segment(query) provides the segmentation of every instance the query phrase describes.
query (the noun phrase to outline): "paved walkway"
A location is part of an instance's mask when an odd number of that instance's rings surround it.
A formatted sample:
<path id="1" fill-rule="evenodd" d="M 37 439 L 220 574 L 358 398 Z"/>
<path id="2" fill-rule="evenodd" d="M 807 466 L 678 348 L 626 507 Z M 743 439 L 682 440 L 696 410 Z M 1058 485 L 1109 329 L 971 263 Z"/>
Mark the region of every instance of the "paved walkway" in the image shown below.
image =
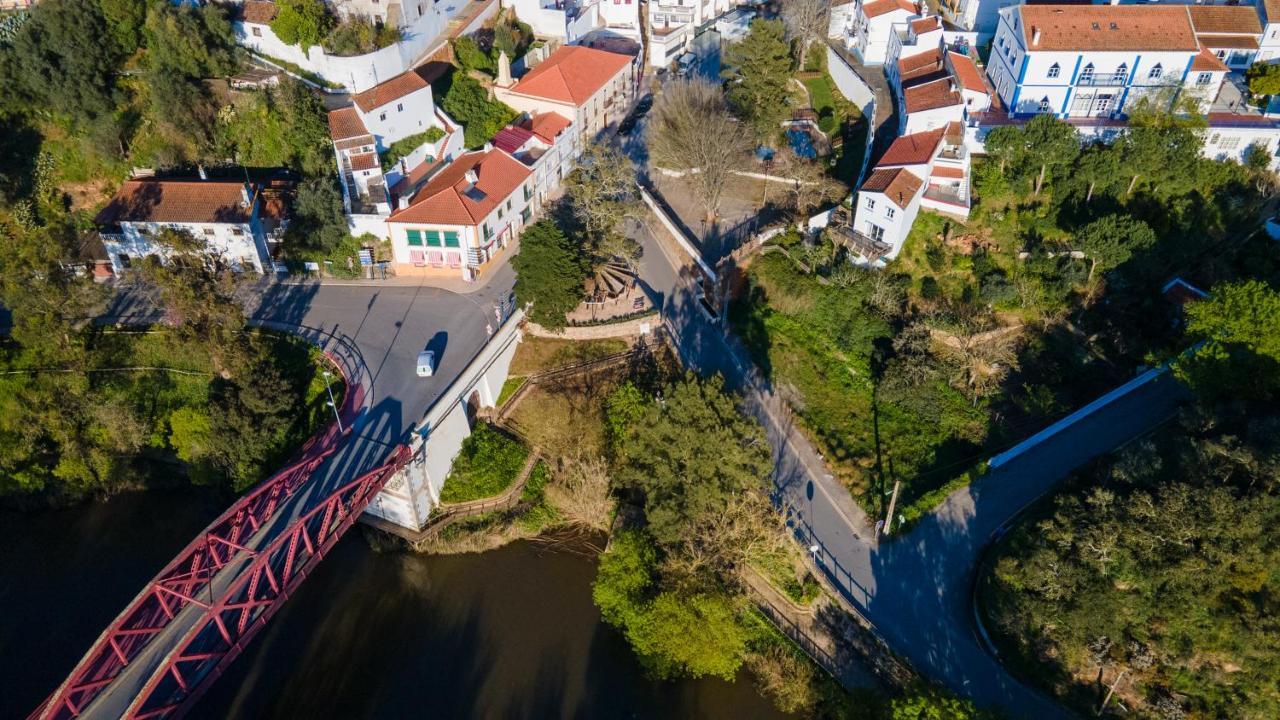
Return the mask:
<path id="1" fill-rule="evenodd" d="M 894 94 L 889 84 L 882 67 L 864 65 L 846 49 L 838 43 L 829 43 L 833 50 L 851 66 L 855 72 L 872 90 L 875 96 L 876 110 L 873 126 L 875 134 L 871 152 L 871 161 L 868 167 L 873 167 L 899 133 L 899 111 Z"/>
<path id="2" fill-rule="evenodd" d="M 775 453 L 775 473 L 779 503 L 790 508 L 798 538 L 805 546 L 817 546 L 821 570 L 838 588 L 847 607 L 860 614 L 889 647 L 910 660 L 917 670 L 986 706 L 999 706 L 1014 717 L 1033 717 L 1038 720 L 1071 717 L 1061 705 L 1015 679 L 985 648 L 974 629 L 971 594 L 975 561 L 994 531 L 1073 469 L 1158 425 L 1170 416 L 1184 395 L 1175 381 L 1166 376 L 1117 401 L 953 495 L 906 536 L 877 546 L 865 513 L 827 471 L 819 454 L 794 427 L 784 404 L 750 364 L 741 348 L 701 311 L 689 280 L 688 262 L 673 241 L 650 233 L 643 226 L 630 229 L 644 247 L 640 274 L 673 331 L 681 358 L 698 372 L 722 372 L 728 387 L 744 392 L 746 407 L 762 422 Z"/>

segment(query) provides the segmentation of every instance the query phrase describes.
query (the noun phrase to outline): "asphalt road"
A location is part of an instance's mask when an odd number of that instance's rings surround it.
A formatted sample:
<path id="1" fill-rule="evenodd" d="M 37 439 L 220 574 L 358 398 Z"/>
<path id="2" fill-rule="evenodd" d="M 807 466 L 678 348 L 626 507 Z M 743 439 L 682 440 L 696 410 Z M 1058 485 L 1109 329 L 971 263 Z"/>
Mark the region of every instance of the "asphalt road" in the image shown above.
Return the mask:
<path id="1" fill-rule="evenodd" d="M 339 447 L 317 470 L 307 485 L 286 501 L 273 519 L 245 543 L 251 550 L 265 547 L 297 518 L 319 503 L 334 489 L 381 464 L 390 450 L 408 437 L 414 425 L 486 343 L 486 324 L 496 326 L 494 306 L 508 301 L 514 274 L 507 265 L 494 271 L 482 288 L 466 296 L 430 287 L 399 284 L 352 286 L 310 283 L 265 283 L 250 294 L 249 311 L 254 323 L 297 333 L 320 345 L 342 353 L 353 369 L 352 383 L 359 386 L 359 401 L 345 421 L 352 433 L 338 438 Z M 87 709 L 86 718 L 119 718 L 165 660 L 201 618 L 201 609 L 189 604 Z M 144 298 L 125 295 L 108 314 L 118 319 L 143 318 L 154 314 Z M 250 562 L 244 558 L 222 569 L 211 584 L 214 593 L 229 587 Z M 432 378 L 417 378 L 415 368 L 418 351 L 429 348 L 436 351 L 437 370 Z"/>
<path id="2" fill-rule="evenodd" d="M 876 545 L 868 518 L 843 487 L 829 475 L 819 454 L 795 428 L 788 409 L 750 363 L 744 350 L 700 310 L 683 267 L 689 262 L 672 241 L 656 239 L 665 231 L 654 221 L 651 228 L 635 223 L 629 230 L 645 250 L 640 264 L 643 283 L 668 320 L 685 363 L 702 372 L 721 372 L 728 387 L 743 391 L 746 407 L 762 422 L 774 451 L 778 503 L 789 508 L 797 537 L 806 547 L 818 546 L 818 563 L 849 604 L 867 620 L 894 651 L 907 658 L 917 670 L 984 706 L 1002 708 L 1010 717 L 1043 720 L 1071 717 L 1069 710 L 1014 678 L 988 651 L 976 632 L 972 603 L 975 563 L 994 532 L 1076 467 L 1156 427 L 1170 415 L 1184 396 L 1177 383 L 1166 375 L 1093 414 L 954 495 L 906 535 Z"/>

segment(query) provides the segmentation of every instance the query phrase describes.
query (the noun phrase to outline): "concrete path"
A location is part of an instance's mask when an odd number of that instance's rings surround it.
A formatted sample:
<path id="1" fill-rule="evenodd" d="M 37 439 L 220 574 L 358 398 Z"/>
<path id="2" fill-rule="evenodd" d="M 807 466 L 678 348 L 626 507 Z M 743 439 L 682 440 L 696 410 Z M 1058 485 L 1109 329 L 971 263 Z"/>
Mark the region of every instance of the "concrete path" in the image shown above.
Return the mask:
<path id="1" fill-rule="evenodd" d="M 746 407 L 763 423 L 774 450 L 779 503 L 790 508 L 798 539 L 807 546 L 817 546 L 820 567 L 840 591 L 847 606 L 860 614 L 892 649 L 910 660 L 917 670 L 985 706 L 999 707 L 1012 716 L 1047 720 L 1071 716 L 1061 705 L 1016 680 L 985 648 L 974 628 L 971 599 L 975 561 L 995 530 L 1076 467 L 1155 427 L 1170 416 L 1184 395 L 1177 383 L 1166 376 L 1115 402 L 948 498 L 946 502 L 908 535 L 878 546 L 873 540 L 868 517 L 826 469 L 819 454 L 793 426 L 784 404 L 753 368 L 740 347 L 702 313 L 689 280 L 688 261 L 655 221 L 653 233 L 640 225 L 629 230 L 645 249 L 640 265 L 642 280 L 671 326 L 682 360 L 701 372 L 722 372 L 729 387 L 744 393 Z"/>
<path id="2" fill-rule="evenodd" d="M 885 75 L 883 67 L 864 65 L 839 43 L 828 43 L 836 53 L 849 64 L 854 71 L 874 93 L 876 110 L 872 125 L 874 134 L 869 167 L 873 167 L 899 133 L 900 118 L 895 95 Z"/>

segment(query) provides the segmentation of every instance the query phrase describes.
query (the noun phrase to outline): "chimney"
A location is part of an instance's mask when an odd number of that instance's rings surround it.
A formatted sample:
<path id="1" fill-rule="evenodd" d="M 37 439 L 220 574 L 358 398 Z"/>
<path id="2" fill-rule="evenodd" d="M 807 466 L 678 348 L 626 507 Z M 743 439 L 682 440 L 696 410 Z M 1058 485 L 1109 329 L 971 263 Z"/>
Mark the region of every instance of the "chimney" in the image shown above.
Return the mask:
<path id="1" fill-rule="evenodd" d="M 1041 38 L 1041 30 L 1037 27 L 1033 26 L 1032 31 L 1032 46 L 1038 46 Z"/>
<path id="2" fill-rule="evenodd" d="M 474 187 L 478 182 L 478 176 L 474 169 L 470 169 L 465 172 L 464 177 L 467 183 L 470 187 Z"/>
<path id="3" fill-rule="evenodd" d="M 505 52 L 500 50 L 498 61 L 498 75 L 494 84 L 498 87 L 505 88 L 510 87 L 514 84 L 512 78 L 510 61 Z"/>

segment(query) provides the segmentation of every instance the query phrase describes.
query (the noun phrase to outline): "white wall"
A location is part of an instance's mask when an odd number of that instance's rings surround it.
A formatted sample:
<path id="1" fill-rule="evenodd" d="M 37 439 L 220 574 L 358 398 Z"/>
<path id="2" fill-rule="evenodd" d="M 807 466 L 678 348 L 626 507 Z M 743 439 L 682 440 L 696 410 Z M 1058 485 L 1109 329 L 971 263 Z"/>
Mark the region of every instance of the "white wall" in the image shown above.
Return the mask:
<path id="1" fill-rule="evenodd" d="M 368 131 L 379 139 L 380 151 L 388 148 L 392 143 L 409 136 L 426 131 L 430 127 L 440 125 L 435 113 L 435 107 L 431 88 L 427 86 L 417 90 L 399 99 L 377 108 L 366 114 L 357 108 Z"/>
<path id="2" fill-rule="evenodd" d="M 165 228 L 173 227 L 187 232 L 204 245 L 203 252 L 207 255 L 223 259 L 235 269 L 262 272 L 270 263 L 269 255 L 257 222 L 255 209 L 254 219 L 248 223 L 121 223 L 121 234 L 103 234 L 102 239 L 115 273 L 124 269 L 119 256 L 126 253 L 134 266 L 148 255 L 155 255 L 166 261 L 172 254 L 168 247 L 155 241 L 152 237 Z"/>

